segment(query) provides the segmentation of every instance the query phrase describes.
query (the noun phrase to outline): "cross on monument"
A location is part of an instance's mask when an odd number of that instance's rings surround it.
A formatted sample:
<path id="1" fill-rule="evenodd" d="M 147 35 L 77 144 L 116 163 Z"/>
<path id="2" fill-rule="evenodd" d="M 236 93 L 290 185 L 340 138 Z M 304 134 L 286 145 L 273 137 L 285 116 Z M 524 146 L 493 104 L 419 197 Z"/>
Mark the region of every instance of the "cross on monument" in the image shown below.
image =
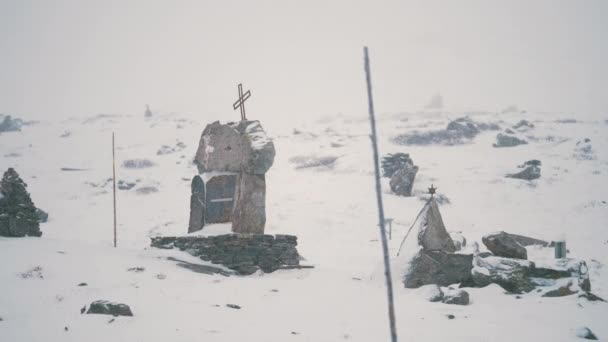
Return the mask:
<path id="1" fill-rule="evenodd" d="M 435 188 L 433 184 L 432 184 L 430 188 L 428 188 L 428 192 L 431 196 L 432 198 L 436 192 L 437 188 Z"/>
<path id="2" fill-rule="evenodd" d="M 244 93 L 243 94 L 243 89 L 242 84 L 238 83 L 238 89 L 239 97 L 237 101 L 233 104 L 233 109 L 235 110 L 240 107 L 241 116 L 241 120 L 246 121 L 245 105 L 245 101 L 251 96 L 251 92 L 249 90 Z"/>

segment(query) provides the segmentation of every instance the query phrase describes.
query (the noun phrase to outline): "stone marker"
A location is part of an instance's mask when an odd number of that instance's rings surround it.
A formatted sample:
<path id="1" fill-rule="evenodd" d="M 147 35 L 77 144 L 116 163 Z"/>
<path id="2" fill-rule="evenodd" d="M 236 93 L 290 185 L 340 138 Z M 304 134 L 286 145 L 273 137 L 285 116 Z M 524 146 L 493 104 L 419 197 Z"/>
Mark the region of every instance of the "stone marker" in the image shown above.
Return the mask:
<path id="1" fill-rule="evenodd" d="M 236 233 L 263 234 L 266 219 L 265 208 L 265 202 L 266 184 L 264 175 L 254 175 L 245 173 L 241 173 L 238 182 L 237 192 L 235 199 L 236 203 L 234 209 L 232 220 L 232 231 Z"/>
<path id="2" fill-rule="evenodd" d="M 205 223 L 205 208 L 204 204 L 205 198 L 205 188 L 204 183 L 202 179 L 198 174 L 192 179 L 191 190 L 190 215 L 188 233 L 190 233 L 201 230 Z"/>
<path id="3" fill-rule="evenodd" d="M 434 197 L 431 198 L 426 210 L 422 217 L 421 228 L 418 237 L 418 242 L 424 249 L 433 250 L 440 250 L 448 252 L 455 252 L 456 248 L 453 241 L 447 231 L 445 227 L 437 204 Z"/>

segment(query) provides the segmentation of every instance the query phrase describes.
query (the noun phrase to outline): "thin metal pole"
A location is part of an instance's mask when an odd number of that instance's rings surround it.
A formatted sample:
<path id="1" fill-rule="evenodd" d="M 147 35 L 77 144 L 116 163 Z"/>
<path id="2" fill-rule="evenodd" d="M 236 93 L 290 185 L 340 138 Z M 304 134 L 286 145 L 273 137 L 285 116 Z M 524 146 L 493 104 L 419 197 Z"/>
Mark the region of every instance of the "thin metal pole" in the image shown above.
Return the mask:
<path id="1" fill-rule="evenodd" d="M 368 48 L 364 46 L 364 57 L 368 99 L 370 120 L 372 134 L 371 136 L 373 151 L 373 160 L 374 164 L 377 201 L 380 225 L 380 233 L 382 244 L 387 291 L 388 309 L 391 339 L 392 342 L 397 342 L 397 334 L 395 318 L 394 303 L 393 288 L 387 239 L 385 227 L 385 222 L 381 190 L 379 163 L 377 140 L 374 109 L 372 93 L 370 66 L 368 52 Z"/>
<path id="2" fill-rule="evenodd" d="M 113 131 L 112 136 L 112 148 L 113 170 L 113 218 L 114 222 L 113 237 L 114 237 L 113 242 L 115 249 L 117 246 L 117 227 L 116 204 L 116 182 L 115 159 L 115 135 Z"/>

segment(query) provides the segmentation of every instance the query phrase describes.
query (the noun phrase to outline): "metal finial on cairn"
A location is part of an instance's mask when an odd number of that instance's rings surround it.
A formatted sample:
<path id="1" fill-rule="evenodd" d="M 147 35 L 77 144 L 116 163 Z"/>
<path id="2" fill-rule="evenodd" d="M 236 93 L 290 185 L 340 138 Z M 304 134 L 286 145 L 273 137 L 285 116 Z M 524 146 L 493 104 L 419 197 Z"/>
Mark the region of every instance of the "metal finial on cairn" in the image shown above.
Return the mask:
<path id="1" fill-rule="evenodd" d="M 432 184 L 430 188 L 428 188 L 428 192 L 431 196 L 431 198 L 433 197 L 436 192 L 437 188 L 435 188 L 433 184 Z"/>

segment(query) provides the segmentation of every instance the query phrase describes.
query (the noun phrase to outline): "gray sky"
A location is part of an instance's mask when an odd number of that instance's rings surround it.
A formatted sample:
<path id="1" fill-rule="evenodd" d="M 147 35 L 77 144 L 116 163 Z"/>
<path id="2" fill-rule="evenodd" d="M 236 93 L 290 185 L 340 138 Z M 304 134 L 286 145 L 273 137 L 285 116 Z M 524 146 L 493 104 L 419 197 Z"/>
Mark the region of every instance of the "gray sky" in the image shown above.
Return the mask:
<path id="1" fill-rule="evenodd" d="M 0 0 L 0 112 L 27 118 L 78 116 L 102 113 L 142 113 L 147 102 L 156 110 L 197 114 L 204 113 L 232 120 L 240 116 L 230 108 L 236 96 L 236 84 L 241 81 L 254 94 L 247 106 L 251 117 L 289 120 L 293 116 L 341 113 L 364 113 L 366 109 L 361 47 L 370 46 L 377 107 L 381 113 L 421 109 L 434 93 L 441 92 L 447 109 L 476 109 L 499 110 L 511 104 L 532 110 L 573 112 L 608 117 L 608 1 L 320 1 L 316 0 L 242 1 L 170 1 Z"/>

